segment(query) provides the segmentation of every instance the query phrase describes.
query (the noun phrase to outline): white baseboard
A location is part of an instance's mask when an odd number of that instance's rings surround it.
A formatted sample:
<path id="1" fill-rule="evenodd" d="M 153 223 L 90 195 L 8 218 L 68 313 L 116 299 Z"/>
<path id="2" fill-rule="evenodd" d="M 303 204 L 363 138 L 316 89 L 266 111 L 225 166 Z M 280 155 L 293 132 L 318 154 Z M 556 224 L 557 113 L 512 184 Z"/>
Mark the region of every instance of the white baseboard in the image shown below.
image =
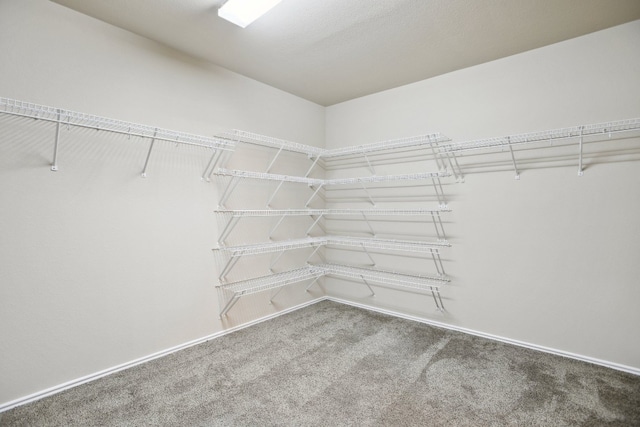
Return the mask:
<path id="1" fill-rule="evenodd" d="M 167 349 L 70 381 L 5 403 L 0 404 L 0 413 L 21 405 L 26 404 L 109 375 L 205 342 L 297 310 L 325 300 L 348 305 L 392 316 L 435 326 L 506 343 L 582 361 L 629 373 L 640 376 L 640 369 L 594 358 L 498 336 L 423 318 L 338 298 L 327 296 L 323 296 L 312 300 L 246 323 Z"/>
<path id="2" fill-rule="evenodd" d="M 338 303 L 344 304 L 380 313 L 418 322 L 442 328 L 456 331 L 493 340 L 552 354 L 574 359 L 602 366 L 640 376 L 640 368 L 633 367 L 565 351 L 534 344 L 490 334 L 427 319 L 377 307 L 338 298 L 327 296 L 324 299 Z"/>
<path id="3" fill-rule="evenodd" d="M 0 413 L 8 410 L 43 398 L 112 374 L 150 361 L 205 342 L 277 317 L 281 315 L 289 313 L 316 303 L 325 300 L 324 296 L 289 308 L 225 330 L 163 350 L 107 369 L 60 384 L 32 394 L 4 403 L 0 404 Z"/>

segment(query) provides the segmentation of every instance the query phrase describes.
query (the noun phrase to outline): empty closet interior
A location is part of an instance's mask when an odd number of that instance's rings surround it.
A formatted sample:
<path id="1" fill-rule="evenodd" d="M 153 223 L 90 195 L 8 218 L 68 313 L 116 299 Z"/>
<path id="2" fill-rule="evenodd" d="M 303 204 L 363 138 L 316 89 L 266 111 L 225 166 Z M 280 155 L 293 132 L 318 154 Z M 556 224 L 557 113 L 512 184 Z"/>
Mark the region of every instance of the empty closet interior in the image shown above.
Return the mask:
<path id="1" fill-rule="evenodd" d="M 636 20 L 563 41 L 329 105 L 313 102 L 49 1 L 29 0 L 0 4 L 0 167 L 0 256 L 4 260 L 0 278 L 1 365 L 0 410 L 313 303 L 327 299 L 566 355 L 640 375 L 640 345 L 637 339 L 639 288 L 640 138 L 640 21 Z"/>

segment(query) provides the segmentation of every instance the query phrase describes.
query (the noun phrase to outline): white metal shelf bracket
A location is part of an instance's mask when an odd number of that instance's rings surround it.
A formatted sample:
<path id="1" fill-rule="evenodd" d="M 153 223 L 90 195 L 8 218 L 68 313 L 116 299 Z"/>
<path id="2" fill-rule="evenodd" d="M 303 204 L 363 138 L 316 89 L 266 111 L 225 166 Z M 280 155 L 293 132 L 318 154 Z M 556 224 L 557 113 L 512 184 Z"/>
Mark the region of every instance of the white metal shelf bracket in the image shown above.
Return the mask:
<path id="1" fill-rule="evenodd" d="M 583 176 L 584 172 L 583 171 L 583 134 L 584 128 L 582 125 L 580 128 L 579 150 L 579 157 L 578 172 L 578 176 Z"/>
<path id="2" fill-rule="evenodd" d="M 226 281 L 225 280 L 226 276 L 233 268 L 238 261 L 239 261 L 240 257 L 236 256 L 231 256 L 227 261 L 220 274 L 218 278 L 220 282 Z"/>
<path id="3" fill-rule="evenodd" d="M 276 188 L 268 200 L 266 204 L 267 209 L 269 206 L 270 208 L 271 203 L 280 189 L 284 183 L 284 181 L 280 181 Z"/>
<path id="4" fill-rule="evenodd" d="M 438 288 L 431 287 L 431 293 L 435 302 L 437 310 L 443 312 L 445 311 L 441 296 Z"/>
<path id="5" fill-rule="evenodd" d="M 376 235 L 376 234 L 367 217 L 365 213 L 363 212 L 361 212 L 361 214 L 371 233 L 374 238 Z"/>
<path id="6" fill-rule="evenodd" d="M 58 169 L 57 160 L 58 154 L 58 150 L 60 134 L 61 114 L 61 110 L 57 109 L 56 133 L 55 137 L 54 146 L 53 159 L 51 167 L 51 171 L 57 171 Z"/>
<path id="7" fill-rule="evenodd" d="M 375 293 L 366 279 L 361 274 L 361 279 L 363 282 L 367 287 L 371 293 L 371 296 L 375 296 Z"/>
<path id="8" fill-rule="evenodd" d="M 441 208 L 445 208 L 447 205 L 446 200 L 444 195 L 444 191 L 442 187 L 441 181 L 439 177 L 432 177 L 432 181 L 433 185 L 439 205 Z"/>
<path id="9" fill-rule="evenodd" d="M 510 153 L 514 170 L 515 170 L 515 179 L 518 180 L 520 179 L 520 174 L 518 170 L 516 161 L 514 153 L 511 142 L 511 138 L 507 136 L 507 143 Z"/>
<path id="10" fill-rule="evenodd" d="M 266 173 L 268 173 L 272 170 L 271 169 L 284 148 L 284 142 L 280 147 L 279 149 L 268 166 L 266 170 Z"/>
<path id="11" fill-rule="evenodd" d="M 320 155 L 316 155 L 315 159 L 310 167 L 307 171 L 304 176 L 308 178 L 311 172 L 314 168 L 320 159 L 321 157 Z M 309 159 L 313 158 L 312 156 L 314 155 L 310 154 L 309 155 Z"/>
<path id="12" fill-rule="evenodd" d="M 361 185 L 367 196 L 370 202 L 373 206 L 376 206 L 376 204 L 366 186 L 364 182 L 365 181 L 360 181 Z"/>
<path id="13" fill-rule="evenodd" d="M 316 283 L 318 282 L 321 276 L 320 275 L 316 277 L 315 277 L 313 281 L 307 286 L 305 290 L 308 292 L 311 287 Z"/>
<path id="14" fill-rule="evenodd" d="M 201 181 L 202 180 L 210 181 L 210 177 L 218 162 L 220 158 L 220 156 L 218 152 L 219 151 L 212 147 L 213 151 L 213 152 L 205 168 L 201 177 Z M 215 159 L 215 164 L 214 162 Z"/>
<path id="15" fill-rule="evenodd" d="M 367 163 L 370 170 L 373 175 L 376 175 L 376 173 L 375 169 L 369 159 L 369 158 L 364 150 L 363 149 L 362 154 Z"/>
<path id="16" fill-rule="evenodd" d="M 447 273 L 445 273 L 441 258 L 438 250 L 435 250 L 431 247 L 430 252 L 435 265 L 438 275 L 444 276 Z"/>
<path id="17" fill-rule="evenodd" d="M 152 137 L 149 148 L 144 165 L 141 175 L 144 179 L 145 178 L 147 177 L 147 173 L 146 173 L 151 153 L 154 146 L 155 141 L 157 134 L 158 130 L 157 127 L 154 131 L 153 137 Z"/>
<path id="18" fill-rule="evenodd" d="M 319 214 L 317 218 L 314 221 L 311 226 L 307 229 L 305 234 L 309 237 L 310 233 L 313 229 L 319 222 L 322 219 L 323 215 L 324 214 Z"/>
<path id="19" fill-rule="evenodd" d="M 221 316 L 219 317 L 225 316 L 228 311 L 236 304 L 239 299 L 241 295 L 237 293 L 234 293 L 234 294 L 221 311 L 219 315 Z"/>
<path id="20" fill-rule="evenodd" d="M 361 247 L 368 257 L 370 259 L 372 267 L 373 266 L 377 265 L 376 264 L 375 260 L 374 260 L 369 252 L 366 247 L 364 243 L 361 243 Z"/>
<path id="21" fill-rule="evenodd" d="M 304 206 L 307 207 L 309 206 L 311 202 L 319 192 L 323 186 L 323 184 L 317 184 L 317 187 L 312 195 L 307 201 Z"/>
<path id="22" fill-rule="evenodd" d="M 240 178 L 235 176 L 232 176 L 223 193 L 219 201 L 218 206 L 220 207 L 224 207 L 224 205 L 237 185 L 239 184 Z"/>
<path id="23" fill-rule="evenodd" d="M 442 222 L 439 212 L 434 212 L 432 215 L 432 219 L 438 240 L 441 241 L 446 241 L 446 236 Z"/>
<path id="24" fill-rule="evenodd" d="M 277 229 L 281 224 L 284 221 L 285 215 L 281 216 L 280 217 L 274 226 L 270 229 L 268 237 L 271 240 L 273 237 L 273 235 Z"/>
<path id="25" fill-rule="evenodd" d="M 269 268 L 270 271 L 273 272 L 273 268 L 274 268 L 276 264 L 280 259 L 285 252 L 284 250 L 281 250 L 271 262 Z"/>
<path id="26" fill-rule="evenodd" d="M 232 216 L 231 217 L 227 222 L 223 230 L 220 234 L 218 239 L 218 243 L 220 244 L 224 243 L 224 242 L 235 226 L 239 221 L 241 217 Z"/>

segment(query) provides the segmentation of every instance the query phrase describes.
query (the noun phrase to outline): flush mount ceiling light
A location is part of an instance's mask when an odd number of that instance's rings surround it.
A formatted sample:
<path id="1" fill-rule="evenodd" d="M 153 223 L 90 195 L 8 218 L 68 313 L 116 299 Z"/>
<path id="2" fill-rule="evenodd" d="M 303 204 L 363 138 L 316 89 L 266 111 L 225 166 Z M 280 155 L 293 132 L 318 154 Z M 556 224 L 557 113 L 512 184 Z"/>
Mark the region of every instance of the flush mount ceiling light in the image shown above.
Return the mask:
<path id="1" fill-rule="evenodd" d="M 279 3 L 282 0 L 228 0 L 222 7 L 218 9 L 218 15 L 222 18 L 244 28 L 263 15 Z"/>

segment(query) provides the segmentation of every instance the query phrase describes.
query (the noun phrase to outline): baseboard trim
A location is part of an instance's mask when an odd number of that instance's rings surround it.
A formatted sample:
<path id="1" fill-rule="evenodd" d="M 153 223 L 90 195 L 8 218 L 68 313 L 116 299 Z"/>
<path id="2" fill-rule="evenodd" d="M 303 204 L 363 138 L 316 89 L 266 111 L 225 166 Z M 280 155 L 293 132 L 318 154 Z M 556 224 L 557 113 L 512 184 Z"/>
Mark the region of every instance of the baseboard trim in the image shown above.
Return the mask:
<path id="1" fill-rule="evenodd" d="M 0 405 L 0 413 L 8 410 L 72 388 L 118 372 L 168 355 L 176 352 L 223 336 L 254 325 L 317 303 L 327 298 L 323 296 L 275 313 L 256 319 L 246 323 L 223 330 L 204 337 L 181 344 L 125 363 L 54 386 L 38 392 L 4 403 Z"/>
<path id="2" fill-rule="evenodd" d="M 348 305 L 380 313 L 435 326 L 501 342 L 565 357 L 590 363 L 640 376 L 640 368 L 633 367 L 599 359 L 530 343 L 478 331 L 423 318 L 360 303 L 330 296 L 327 296 L 323 299 L 334 302 Z"/>
<path id="3" fill-rule="evenodd" d="M 63 391 L 147 362 L 237 331 L 254 325 L 326 300 L 392 316 L 485 338 L 501 342 L 594 364 L 640 376 L 640 368 L 636 368 L 586 356 L 512 339 L 477 331 L 382 308 L 330 296 L 323 296 L 289 308 L 219 332 L 176 346 L 91 374 L 67 382 L 5 403 L 0 404 L 0 413 Z"/>

